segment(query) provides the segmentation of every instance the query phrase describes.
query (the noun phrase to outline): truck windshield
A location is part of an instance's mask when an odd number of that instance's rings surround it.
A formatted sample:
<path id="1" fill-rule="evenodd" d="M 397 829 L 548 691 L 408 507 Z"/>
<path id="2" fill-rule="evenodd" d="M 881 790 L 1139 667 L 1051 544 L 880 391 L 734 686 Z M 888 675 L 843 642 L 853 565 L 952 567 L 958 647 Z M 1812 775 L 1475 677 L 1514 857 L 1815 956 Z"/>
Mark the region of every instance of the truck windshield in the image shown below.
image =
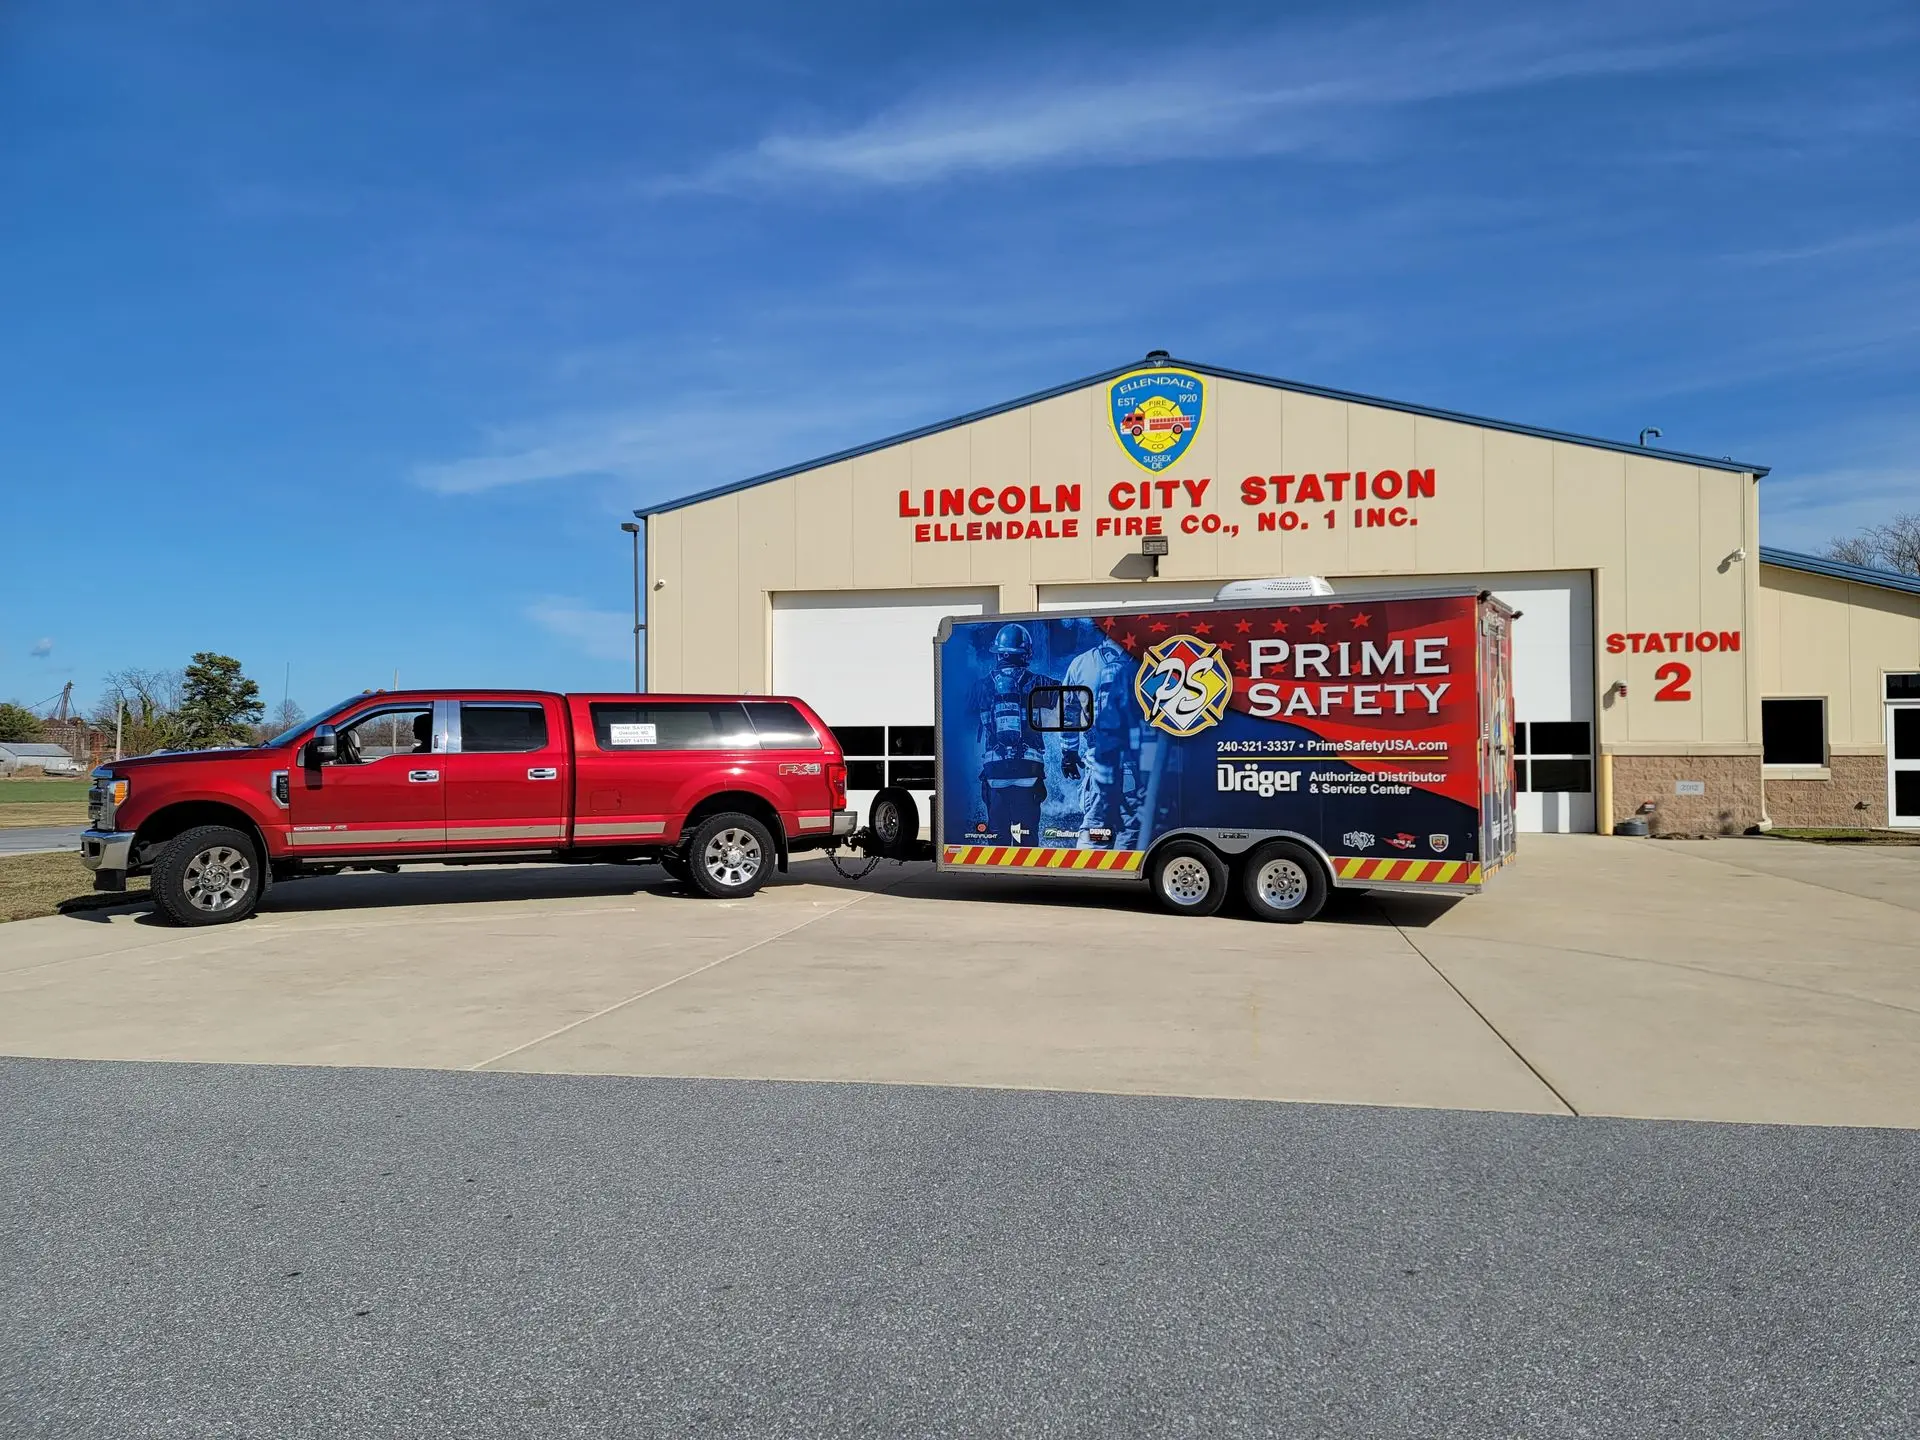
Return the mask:
<path id="1" fill-rule="evenodd" d="M 287 744 L 311 726 L 326 722 L 358 701 L 365 698 L 365 694 L 356 694 L 338 702 L 316 715 L 305 717 L 289 728 L 266 742 L 262 748 L 274 748 Z"/>

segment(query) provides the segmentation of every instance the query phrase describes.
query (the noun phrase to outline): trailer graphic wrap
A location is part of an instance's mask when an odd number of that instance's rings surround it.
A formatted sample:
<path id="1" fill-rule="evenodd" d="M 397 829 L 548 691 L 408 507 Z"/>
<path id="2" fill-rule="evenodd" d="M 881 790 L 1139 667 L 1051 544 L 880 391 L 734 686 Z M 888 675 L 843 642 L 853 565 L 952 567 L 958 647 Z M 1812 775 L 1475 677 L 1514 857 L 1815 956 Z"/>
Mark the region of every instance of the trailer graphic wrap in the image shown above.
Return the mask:
<path id="1" fill-rule="evenodd" d="M 945 863 L 1137 872 L 1145 851 L 1168 832 L 1293 832 L 1311 838 L 1331 857 L 1340 879 L 1470 884 L 1480 878 L 1482 781 L 1479 610 L 1472 596 L 1456 596 L 1084 615 L 956 620 L 939 651 L 941 709 L 939 841 Z"/>

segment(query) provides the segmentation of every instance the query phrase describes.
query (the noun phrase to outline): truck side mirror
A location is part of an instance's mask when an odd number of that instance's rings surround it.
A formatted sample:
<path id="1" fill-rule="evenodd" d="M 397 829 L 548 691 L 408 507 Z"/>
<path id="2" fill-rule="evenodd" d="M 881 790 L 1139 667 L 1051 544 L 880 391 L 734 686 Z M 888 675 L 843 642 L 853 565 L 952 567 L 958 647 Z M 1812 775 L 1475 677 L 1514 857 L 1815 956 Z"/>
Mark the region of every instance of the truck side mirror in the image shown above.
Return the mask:
<path id="1" fill-rule="evenodd" d="M 338 745 L 334 726 L 323 724 L 318 726 L 306 746 L 306 765 L 314 767 L 336 761 L 338 754 Z"/>

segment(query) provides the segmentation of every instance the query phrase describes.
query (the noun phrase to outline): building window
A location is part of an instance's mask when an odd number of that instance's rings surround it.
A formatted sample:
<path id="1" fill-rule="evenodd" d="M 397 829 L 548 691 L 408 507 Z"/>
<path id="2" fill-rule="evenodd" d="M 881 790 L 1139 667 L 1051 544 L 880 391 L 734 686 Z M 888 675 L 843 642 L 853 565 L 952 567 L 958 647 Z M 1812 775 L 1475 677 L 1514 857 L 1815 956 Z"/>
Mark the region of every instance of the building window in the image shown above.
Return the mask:
<path id="1" fill-rule="evenodd" d="M 1771 766 L 1823 766 L 1827 763 L 1826 746 L 1826 700 L 1822 697 L 1807 698 L 1762 698 L 1763 764 Z"/>
<path id="2" fill-rule="evenodd" d="M 1593 790 L 1591 725 L 1587 722 L 1519 722 L 1514 727 L 1515 740 L 1514 783 L 1516 791 L 1543 793 L 1584 793 Z"/>
<path id="3" fill-rule="evenodd" d="M 934 790 L 934 727 L 929 725 L 896 725 L 888 726 L 831 726 L 843 751 L 848 769 L 847 785 L 850 791 L 877 790 L 889 785 L 919 791 Z"/>
<path id="4" fill-rule="evenodd" d="M 1885 677 L 1885 698 L 1890 701 L 1920 701 L 1920 672 L 1913 673 L 1888 673 Z"/>

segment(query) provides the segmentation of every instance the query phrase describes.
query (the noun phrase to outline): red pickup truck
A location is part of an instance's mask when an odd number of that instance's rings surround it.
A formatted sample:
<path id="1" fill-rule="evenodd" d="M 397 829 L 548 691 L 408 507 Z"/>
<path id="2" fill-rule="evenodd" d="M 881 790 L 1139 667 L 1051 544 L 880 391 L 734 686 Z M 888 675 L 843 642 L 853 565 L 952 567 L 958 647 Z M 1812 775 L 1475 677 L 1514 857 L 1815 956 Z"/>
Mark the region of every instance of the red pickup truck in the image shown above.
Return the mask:
<path id="1" fill-rule="evenodd" d="M 252 914 L 270 883 L 306 874 L 411 863 L 655 862 L 709 897 L 749 896 L 794 852 L 833 845 L 852 834 L 843 753 L 832 732 L 803 701 L 790 697 L 465 691 L 370 692 L 351 698 L 256 748 L 165 754 L 113 762 L 95 770 L 81 852 L 100 890 L 123 890 L 128 874 L 149 874 L 155 904 L 177 924 L 198 925 L 235 921 Z"/>

